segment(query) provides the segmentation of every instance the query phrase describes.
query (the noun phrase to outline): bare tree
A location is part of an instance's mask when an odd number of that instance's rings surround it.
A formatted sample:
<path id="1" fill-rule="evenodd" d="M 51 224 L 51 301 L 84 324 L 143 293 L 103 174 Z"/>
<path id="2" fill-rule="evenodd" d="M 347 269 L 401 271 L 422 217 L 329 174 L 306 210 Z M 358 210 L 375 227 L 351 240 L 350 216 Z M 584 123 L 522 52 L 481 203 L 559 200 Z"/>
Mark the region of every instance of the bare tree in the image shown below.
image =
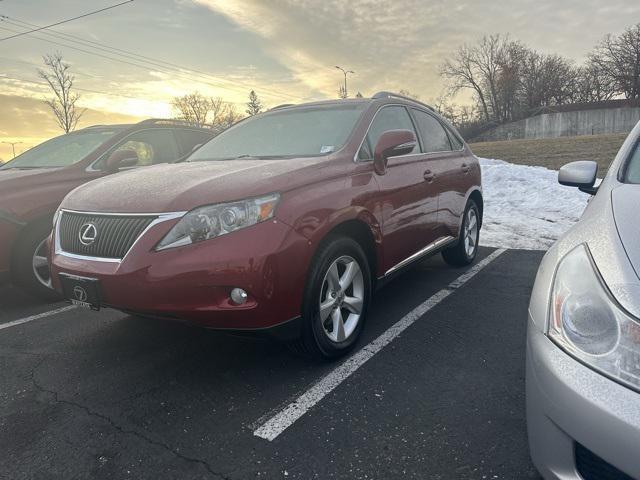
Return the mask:
<path id="1" fill-rule="evenodd" d="M 486 121 L 492 120 L 489 110 L 483 87 L 483 80 L 477 66 L 477 54 L 476 49 L 465 44 L 459 48 L 455 55 L 443 64 L 440 70 L 441 75 L 446 79 L 450 81 L 449 90 L 451 94 L 455 94 L 464 89 L 471 89 L 474 93 L 481 108 Z"/>
<path id="2" fill-rule="evenodd" d="M 341 99 L 345 99 L 348 98 L 348 94 L 346 89 L 344 85 L 340 85 L 338 93 L 338 97 Z"/>
<path id="3" fill-rule="evenodd" d="M 217 126 L 223 130 L 231 126 L 243 118 L 242 114 L 238 112 L 235 106 L 231 103 L 227 103 Z"/>
<path id="4" fill-rule="evenodd" d="M 590 57 L 590 62 L 598 67 L 608 78 L 616 92 L 630 99 L 640 98 L 640 23 L 630 27 L 618 36 L 607 35 L 594 50 Z"/>
<path id="5" fill-rule="evenodd" d="M 212 109 L 212 105 L 210 99 L 195 91 L 196 92 L 173 98 L 172 105 L 179 118 L 195 125 L 199 127 L 204 126 L 207 122 L 207 118 Z"/>
<path id="6" fill-rule="evenodd" d="M 545 55 L 534 51 L 518 41 L 511 40 L 508 36 L 490 35 L 483 38 L 474 46 L 465 45 L 459 48 L 455 55 L 442 65 L 441 74 L 449 84 L 449 93 L 454 94 L 463 89 L 473 90 L 476 102 L 485 122 L 503 123 L 524 117 L 533 109 L 543 106 L 562 104 L 573 101 L 578 72 L 571 61 L 558 55 Z"/>
<path id="7" fill-rule="evenodd" d="M 44 101 L 52 110 L 61 129 L 68 133 L 76 128 L 78 122 L 87 109 L 77 109 L 76 104 L 80 97 L 80 95 L 72 90 L 74 85 L 75 77 L 70 71 L 71 66 L 63 61 L 62 55 L 59 51 L 53 54 L 48 54 L 43 57 L 43 61 L 47 69 L 38 69 L 38 74 L 49 86 L 53 92 L 54 96 Z"/>
<path id="8" fill-rule="evenodd" d="M 209 122 L 212 127 L 218 129 L 222 123 L 223 124 L 227 109 L 229 108 L 229 104 L 219 97 L 209 99 L 210 105 L 210 118 Z"/>
<path id="9" fill-rule="evenodd" d="M 597 102 L 609 100 L 615 97 L 616 93 L 615 87 L 609 75 L 606 74 L 600 66 L 596 63 L 589 61 L 586 65 L 577 69 L 576 74 L 576 84 L 574 101 L 579 102 Z"/>

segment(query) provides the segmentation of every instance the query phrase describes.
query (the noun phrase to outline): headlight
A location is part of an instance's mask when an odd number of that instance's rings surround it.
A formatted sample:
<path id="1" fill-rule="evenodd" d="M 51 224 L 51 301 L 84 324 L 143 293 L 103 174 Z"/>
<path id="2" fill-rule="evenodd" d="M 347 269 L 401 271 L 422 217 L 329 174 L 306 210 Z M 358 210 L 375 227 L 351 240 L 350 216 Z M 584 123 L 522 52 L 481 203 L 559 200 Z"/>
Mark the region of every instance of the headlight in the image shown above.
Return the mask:
<path id="1" fill-rule="evenodd" d="M 620 307 L 611 295 L 597 271 L 586 245 L 580 245 L 564 257 L 558 267 L 553 287 L 550 319 L 548 333 L 549 337 L 570 354 L 591 367 L 635 389 L 640 389 L 640 324 Z"/>
<path id="2" fill-rule="evenodd" d="M 197 208 L 186 214 L 157 245 L 156 250 L 160 250 L 187 245 L 214 238 L 258 223 L 273 217 L 275 209 L 280 197 L 278 194 L 272 194 L 264 197 L 254 198 L 231 203 L 210 205 Z"/>

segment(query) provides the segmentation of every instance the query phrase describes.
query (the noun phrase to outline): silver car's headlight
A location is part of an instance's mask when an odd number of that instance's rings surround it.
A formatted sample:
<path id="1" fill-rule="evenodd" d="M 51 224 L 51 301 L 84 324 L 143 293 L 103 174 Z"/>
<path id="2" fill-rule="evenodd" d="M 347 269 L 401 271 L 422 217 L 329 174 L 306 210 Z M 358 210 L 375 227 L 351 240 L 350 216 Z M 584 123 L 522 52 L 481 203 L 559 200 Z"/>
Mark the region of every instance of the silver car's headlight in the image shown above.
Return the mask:
<path id="1" fill-rule="evenodd" d="M 272 194 L 259 198 L 253 198 L 235 202 L 205 206 L 194 209 L 186 214 L 157 245 L 156 250 L 162 250 L 191 244 L 221 236 L 266 220 L 273 217 L 277 204 L 280 198 L 279 194 Z"/>
<path id="2" fill-rule="evenodd" d="M 581 244 L 565 256 L 559 264 L 554 282 L 550 308 L 549 337 L 570 354 L 591 367 L 635 389 L 640 389 L 640 324 L 619 306 L 608 290 L 595 266 L 587 247 Z"/>

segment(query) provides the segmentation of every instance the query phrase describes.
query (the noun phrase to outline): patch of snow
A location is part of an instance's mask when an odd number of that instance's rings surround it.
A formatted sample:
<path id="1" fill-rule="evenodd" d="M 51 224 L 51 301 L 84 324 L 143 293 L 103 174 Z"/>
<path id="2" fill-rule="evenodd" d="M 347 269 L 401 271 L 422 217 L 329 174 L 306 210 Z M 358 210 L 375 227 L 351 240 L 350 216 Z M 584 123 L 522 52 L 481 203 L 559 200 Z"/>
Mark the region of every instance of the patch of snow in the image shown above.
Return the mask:
<path id="1" fill-rule="evenodd" d="M 480 158 L 482 173 L 484 204 L 484 216 L 480 239 L 481 245 L 497 247 L 539 250 L 546 250 L 579 219 L 586 206 L 590 196 L 574 188 L 560 185 L 557 180 L 558 172 L 543 167 L 518 165 L 499 160 Z"/>

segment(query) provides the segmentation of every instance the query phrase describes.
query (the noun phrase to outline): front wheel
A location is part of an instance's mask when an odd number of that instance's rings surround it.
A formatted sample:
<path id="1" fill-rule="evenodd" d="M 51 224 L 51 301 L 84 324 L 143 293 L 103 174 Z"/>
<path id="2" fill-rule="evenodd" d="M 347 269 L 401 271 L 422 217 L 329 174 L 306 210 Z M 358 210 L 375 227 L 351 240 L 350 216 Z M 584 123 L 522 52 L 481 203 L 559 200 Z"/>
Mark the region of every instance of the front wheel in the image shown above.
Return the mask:
<path id="1" fill-rule="evenodd" d="M 442 251 L 443 259 L 449 264 L 453 266 L 465 266 L 471 264 L 477 255 L 478 247 L 480 224 L 480 218 L 478 206 L 474 201 L 470 199 L 467 204 L 465 210 L 458 240 L 456 244 Z"/>
<path id="2" fill-rule="evenodd" d="M 363 329 L 371 295 L 371 275 L 366 255 L 358 243 L 347 237 L 332 237 L 322 246 L 311 266 L 303 299 L 302 317 L 303 325 L 301 338 L 289 346 L 296 352 L 320 359 L 332 359 L 344 355 L 354 347 Z"/>
<path id="3" fill-rule="evenodd" d="M 48 261 L 47 244 L 48 237 L 51 232 L 51 221 L 44 221 L 37 224 L 29 226 L 19 240 L 18 244 L 15 248 L 13 258 L 13 276 L 17 283 L 32 294 L 46 301 L 60 300 L 60 295 L 52 289 L 51 278 Z"/>

